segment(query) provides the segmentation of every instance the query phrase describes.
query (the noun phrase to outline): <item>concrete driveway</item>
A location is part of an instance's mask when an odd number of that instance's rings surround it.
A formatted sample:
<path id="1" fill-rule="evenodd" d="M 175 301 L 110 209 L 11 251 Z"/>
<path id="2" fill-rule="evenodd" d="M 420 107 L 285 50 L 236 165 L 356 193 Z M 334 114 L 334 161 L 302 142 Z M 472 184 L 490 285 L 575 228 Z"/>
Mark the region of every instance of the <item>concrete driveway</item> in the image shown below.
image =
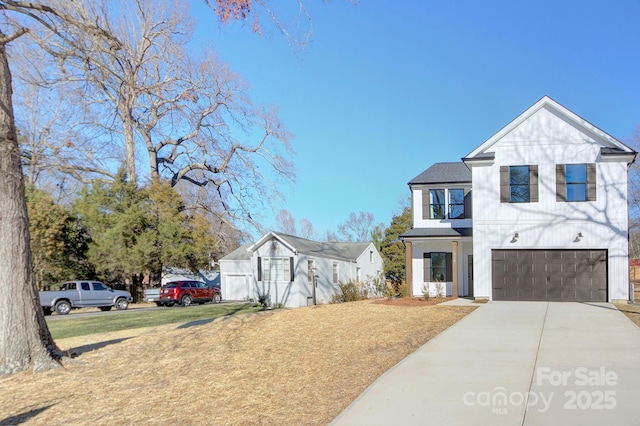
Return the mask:
<path id="1" fill-rule="evenodd" d="M 555 303 L 539 302 L 493 302 L 484 305 L 426 344 L 383 375 L 333 421 L 337 425 L 602 425 L 620 426 L 640 424 L 640 329 L 610 304 Z"/>

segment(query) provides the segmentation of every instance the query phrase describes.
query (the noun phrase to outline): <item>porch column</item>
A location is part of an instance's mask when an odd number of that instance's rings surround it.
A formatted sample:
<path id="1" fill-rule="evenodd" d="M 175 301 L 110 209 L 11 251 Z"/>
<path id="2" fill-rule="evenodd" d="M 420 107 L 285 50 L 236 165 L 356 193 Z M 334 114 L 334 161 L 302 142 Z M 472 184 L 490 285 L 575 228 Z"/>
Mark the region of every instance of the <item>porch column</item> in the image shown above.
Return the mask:
<path id="1" fill-rule="evenodd" d="M 412 243 L 408 241 L 404 241 L 405 247 L 405 282 L 407 286 L 407 296 L 412 298 L 413 294 L 413 285 L 412 262 Z"/>
<path id="2" fill-rule="evenodd" d="M 452 296 L 457 299 L 458 296 L 458 242 L 453 240 L 452 245 Z"/>

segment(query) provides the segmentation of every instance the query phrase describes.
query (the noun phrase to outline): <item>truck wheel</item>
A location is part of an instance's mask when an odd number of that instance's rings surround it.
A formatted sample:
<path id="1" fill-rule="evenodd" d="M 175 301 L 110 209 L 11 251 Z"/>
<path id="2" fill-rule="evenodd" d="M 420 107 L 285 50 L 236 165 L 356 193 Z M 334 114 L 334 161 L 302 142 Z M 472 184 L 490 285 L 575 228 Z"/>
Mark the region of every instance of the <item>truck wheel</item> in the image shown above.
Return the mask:
<path id="1" fill-rule="evenodd" d="M 112 307 L 110 306 L 102 306 L 98 308 L 102 311 L 110 311 Z"/>
<path id="2" fill-rule="evenodd" d="M 155 301 L 157 302 L 155 302 L 158 307 L 164 306 L 163 305 L 163 303 L 159 302 Z"/>
<path id="3" fill-rule="evenodd" d="M 116 309 L 121 310 L 126 310 L 128 307 L 128 302 L 125 298 L 121 298 L 117 300 L 115 304 Z"/>
<path id="4" fill-rule="evenodd" d="M 217 304 L 218 302 L 219 304 L 221 300 L 221 296 L 220 293 L 215 293 L 217 294 L 214 294 L 213 298 L 213 302 Z"/>
<path id="5" fill-rule="evenodd" d="M 60 300 L 62 301 L 58 301 L 55 305 L 55 310 L 58 315 L 64 315 L 69 314 L 70 310 L 71 310 L 71 306 L 69 302 L 65 300 Z"/>
<path id="6" fill-rule="evenodd" d="M 192 301 L 192 300 L 191 296 L 187 295 L 186 295 L 182 297 L 181 301 L 181 305 L 183 306 L 187 306 L 191 305 Z"/>

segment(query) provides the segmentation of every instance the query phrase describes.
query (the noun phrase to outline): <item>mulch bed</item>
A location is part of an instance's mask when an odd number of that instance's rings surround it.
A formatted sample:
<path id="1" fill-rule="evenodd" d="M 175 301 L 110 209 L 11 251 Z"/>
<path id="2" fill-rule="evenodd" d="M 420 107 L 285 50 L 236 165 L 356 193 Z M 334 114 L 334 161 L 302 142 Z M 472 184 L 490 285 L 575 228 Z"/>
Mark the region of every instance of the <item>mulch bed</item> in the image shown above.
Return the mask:
<path id="1" fill-rule="evenodd" d="M 420 307 L 421 306 L 431 306 L 440 304 L 455 299 L 452 297 L 431 298 L 428 300 L 424 298 L 412 297 L 398 297 L 394 298 L 377 299 L 373 303 L 394 306 Z"/>

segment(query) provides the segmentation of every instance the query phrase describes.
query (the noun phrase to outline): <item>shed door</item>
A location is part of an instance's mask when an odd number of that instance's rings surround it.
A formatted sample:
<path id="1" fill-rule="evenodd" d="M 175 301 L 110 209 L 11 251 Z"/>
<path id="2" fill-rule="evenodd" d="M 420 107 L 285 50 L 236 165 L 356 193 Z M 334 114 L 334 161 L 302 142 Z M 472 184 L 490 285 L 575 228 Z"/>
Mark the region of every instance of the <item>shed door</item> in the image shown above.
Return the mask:
<path id="1" fill-rule="evenodd" d="M 560 301 L 583 302 L 607 302 L 607 250 L 492 250 L 492 287 L 494 300 L 521 301 Z"/>

